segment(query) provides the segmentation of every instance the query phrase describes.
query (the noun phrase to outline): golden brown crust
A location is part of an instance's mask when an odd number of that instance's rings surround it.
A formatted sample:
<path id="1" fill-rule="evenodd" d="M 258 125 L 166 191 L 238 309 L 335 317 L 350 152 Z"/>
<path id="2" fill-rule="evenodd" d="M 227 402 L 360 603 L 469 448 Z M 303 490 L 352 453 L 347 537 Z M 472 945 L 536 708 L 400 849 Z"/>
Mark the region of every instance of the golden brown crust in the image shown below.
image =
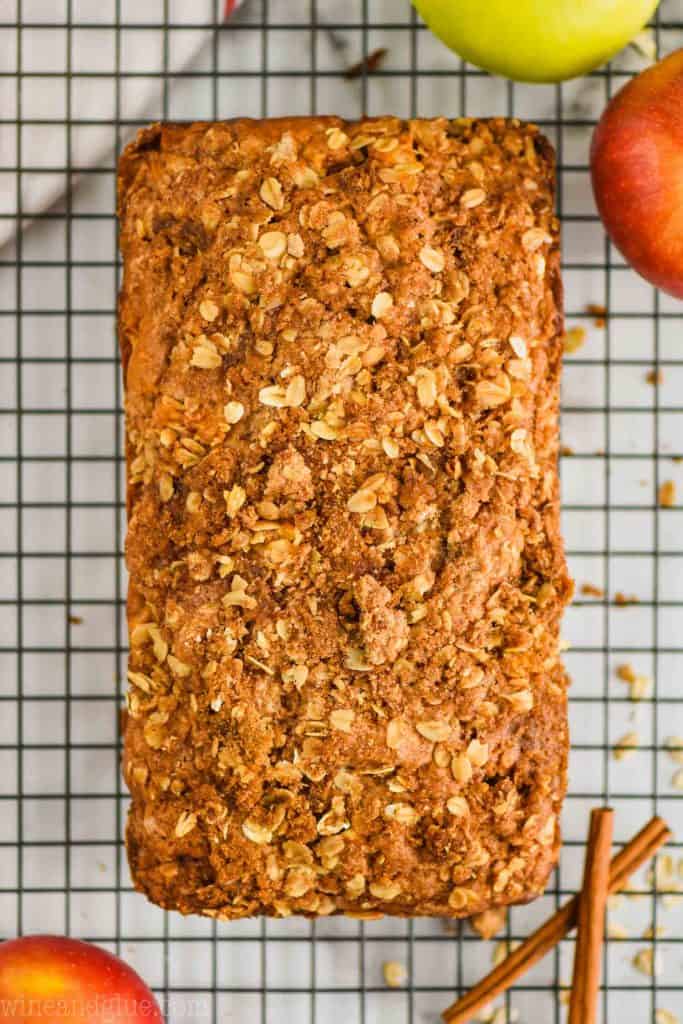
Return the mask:
<path id="1" fill-rule="evenodd" d="M 570 591 L 558 526 L 557 415 L 562 323 L 553 152 L 534 127 L 514 121 L 401 121 L 390 117 L 350 125 L 334 117 L 155 126 L 142 132 L 121 158 L 119 200 L 124 271 L 119 323 L 127 393 L 131 661 L 124 772 L 133 797 L 126 838 L 135 885 L 161 906 L 227 918 L 255 914 L 468 914 L 533 897 L 542 890 L 557 854 L 567 748 L 565 681 L 558 655 L 558 622 Z"/>

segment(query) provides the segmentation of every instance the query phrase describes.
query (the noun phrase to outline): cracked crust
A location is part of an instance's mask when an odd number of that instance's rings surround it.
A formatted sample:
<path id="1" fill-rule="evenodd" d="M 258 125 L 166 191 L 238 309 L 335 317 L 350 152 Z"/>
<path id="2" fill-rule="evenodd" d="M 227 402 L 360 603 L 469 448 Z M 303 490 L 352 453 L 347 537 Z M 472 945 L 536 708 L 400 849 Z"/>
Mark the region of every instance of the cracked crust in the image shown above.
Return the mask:
<path id="1" fill-rule="evenodd" d="M 126 841 L 135 886 L 163 907 L 228 919 L 253 914 L 469 915 L 540 894 L 557 856 L 567 750 L 565 678 L 558 655 L 559 618 L 570 593 L 558 523 L 557 423 L 562 320 L 553 151 L 535 127 L 510 121 L 376 119 L 354 124 L 324 117 L 150 127 L 121 156 L 119 201 L 124 278 L 120 301 L 120 334 L 127 393 L 129 619 L 131 648 L 124 770 L 132 796 Z"/>

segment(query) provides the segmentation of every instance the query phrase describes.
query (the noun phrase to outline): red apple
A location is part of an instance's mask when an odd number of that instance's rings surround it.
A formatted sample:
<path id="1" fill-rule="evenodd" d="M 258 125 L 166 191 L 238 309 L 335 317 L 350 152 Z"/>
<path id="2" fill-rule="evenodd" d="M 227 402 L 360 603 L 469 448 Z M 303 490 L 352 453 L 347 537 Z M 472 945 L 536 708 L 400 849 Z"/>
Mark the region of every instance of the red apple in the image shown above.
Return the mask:
<path id="1" fill-rule="evenodd" d="M 67 1020 L 76 1024 L 163 1024 L 163 1017 L 153 995 L 137 974 L 121 960 L 100 948 L 75 939 L 50 936 L 30 936 L 0 943 L 0 1020 L 11 1020 L 17 1023 L 63 1024 Z"/>
<path id="2" fill-rule="evenodd" d="M 598 208 L 608 234 L 629 263 L 648 281 L 672 295 L 683 299 L 683 52 L 682 48 L 629 81 L 610 102 L 595 130 L 591 151 L 591 164 L 593 188 Z"/>

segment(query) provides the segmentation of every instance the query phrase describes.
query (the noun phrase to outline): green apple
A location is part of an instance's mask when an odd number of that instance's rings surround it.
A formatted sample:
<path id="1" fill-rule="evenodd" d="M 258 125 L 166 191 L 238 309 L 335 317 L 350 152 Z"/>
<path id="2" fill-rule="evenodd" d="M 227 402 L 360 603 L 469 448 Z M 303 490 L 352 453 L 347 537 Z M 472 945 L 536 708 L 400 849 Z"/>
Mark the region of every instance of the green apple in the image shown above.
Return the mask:
<path id="1" fill-rule="evenodd" d="M 432 31 L 453 50 L 470 63 L 517 81 L 540 82 L 558 82 L 584 74 L 603 64 L 628 43 L 642 28 L 657 6 L 659 0 L 413 0 L 414 5 Z"/>

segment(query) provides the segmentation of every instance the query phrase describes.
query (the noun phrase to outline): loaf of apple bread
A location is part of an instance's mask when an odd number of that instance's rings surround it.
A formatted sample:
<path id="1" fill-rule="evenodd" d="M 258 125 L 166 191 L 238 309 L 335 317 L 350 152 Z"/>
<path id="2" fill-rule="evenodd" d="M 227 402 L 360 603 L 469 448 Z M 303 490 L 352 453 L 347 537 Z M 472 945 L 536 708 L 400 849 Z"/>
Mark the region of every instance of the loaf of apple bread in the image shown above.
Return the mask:
<path id="1" fill-rule="evenodd" d="M 562 308 L 552 149 L 535 127 L 515 121 L 369 119 L 351 124 L 330 116 L 293 119 L 154 126 L 141 132 L 120 159 L 119 205 L 124 273 L 120 302 L 120 337 L 126 388 L 130 663 L 123 770 L 132 796 L 126 842 L 135 886 L 160 906 L 227 919 L 255 914 L 468 915 L 540 894 L 557 856 L 567 750 L 565 677 L 558 654 L 559 618 L 571 591 L 560 537 L 557 460 Z"/>

